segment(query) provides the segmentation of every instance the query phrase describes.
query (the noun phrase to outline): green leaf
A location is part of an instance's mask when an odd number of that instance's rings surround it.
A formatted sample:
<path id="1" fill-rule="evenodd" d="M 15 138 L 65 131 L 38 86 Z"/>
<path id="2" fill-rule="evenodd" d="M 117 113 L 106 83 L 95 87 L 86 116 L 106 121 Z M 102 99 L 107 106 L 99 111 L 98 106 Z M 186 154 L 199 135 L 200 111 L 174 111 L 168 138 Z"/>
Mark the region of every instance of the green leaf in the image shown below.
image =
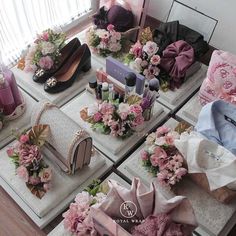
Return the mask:
<path id="1" fill-rule="evenodd" d="M 43 146 L 49 134 L 50 129 L 49 125 L 45 125 L 39 124 L 41 125 L 33 126 L 29 133 L 29 138 L 31 143 L 35 145 L 40 146 L 40 147 Z"/>

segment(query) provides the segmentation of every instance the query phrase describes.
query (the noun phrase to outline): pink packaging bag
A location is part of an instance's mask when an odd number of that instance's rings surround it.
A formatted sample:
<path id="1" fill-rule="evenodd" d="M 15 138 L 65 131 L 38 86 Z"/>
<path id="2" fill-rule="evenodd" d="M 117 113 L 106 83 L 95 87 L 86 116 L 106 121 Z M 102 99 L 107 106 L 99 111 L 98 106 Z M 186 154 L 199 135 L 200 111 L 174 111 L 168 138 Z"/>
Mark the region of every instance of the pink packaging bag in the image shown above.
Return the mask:
<path id="1" fill-rule="evenodd" d="M 212 55 L 207 74 L 207 78 L 203 82 L 199 92 L 199 99 L 202 106 L 210 102 L 221 99 L 231 103 L 236 104 L 236 55 L 231 54 L 231 53 L 219 50 L 215 50 Z"/>

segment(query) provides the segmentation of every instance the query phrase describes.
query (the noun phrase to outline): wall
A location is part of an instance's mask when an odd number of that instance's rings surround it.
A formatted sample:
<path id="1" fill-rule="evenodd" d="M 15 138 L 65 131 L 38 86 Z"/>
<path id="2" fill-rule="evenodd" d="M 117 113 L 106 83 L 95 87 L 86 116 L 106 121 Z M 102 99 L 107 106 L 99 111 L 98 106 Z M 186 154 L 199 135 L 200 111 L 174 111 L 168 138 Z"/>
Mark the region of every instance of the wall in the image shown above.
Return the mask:
<path id="1" fill-rule="evenodd" d="M 236 1 L 234 0 L 178 0 L 181 2 L 206 14 L 218 20 L 218 23 L 213 36 L 210 42 L 211 45 L 217 48 L 225 50 L 236 53 L 236 29 L 235 25 L 236 19 L 235 8 L 236 10 Z M 168 13 L 172 3 L 172 0 L 150 0 L 149 8 L 148 10 L 148 14 L 162 21 L 165 21 L 168 15 Z"/>

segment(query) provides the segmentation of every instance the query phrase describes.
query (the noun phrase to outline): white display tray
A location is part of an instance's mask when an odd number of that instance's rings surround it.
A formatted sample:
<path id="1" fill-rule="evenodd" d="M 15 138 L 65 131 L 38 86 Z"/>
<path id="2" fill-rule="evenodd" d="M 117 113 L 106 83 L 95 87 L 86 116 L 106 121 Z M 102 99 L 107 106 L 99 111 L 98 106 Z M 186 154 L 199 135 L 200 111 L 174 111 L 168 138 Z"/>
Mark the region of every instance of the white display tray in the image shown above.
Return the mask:
<path id="1" fill-rule="evenodd" d="M 197 93 L 176 113 L 176 116 L 180 119 L 185 121 L 194 126 L 195 126 L 198 120 L 198 117 L 200 112 L 202 108 L 202 107 L 198 99 L 198 93 Z"/>
<path id="2" fill-rule="evenodd" d="M 200 233 L 203 236 L 208 235 L 212 235 L 223 236 L 227 235 L 232 228 L 236 222 L 236 202 L 226 205 L 220 203 L 195 184 L 189 179 L 185 179 L 181 181 L 181 189 L 180 194 L 186 196 L 190 200 L 194 210 L 197 220 L 199 224 L 199 227 L 196 231 Z M 141 161 L 139 153 L 144 148 L 144 144 L 143 144 L 124 162 L 118 167 L 119 171 L 130 179 L 134 177 L 138 177 L 148 186 L 151 181 L 155 178 L 142 167 Z M 165 124 L 169 127 L 174 128 L 179 123 L 171 117 Z"/>
<path id="3" fill-rule="evenodd" d="M 65 230 L 63 225 L 63 221 L 57 225 L 48 235 L 49 236 L 72 236 L 72 234 Z M 113 171 L 113 173 L 109 175 L 106 179 L 107 181 L 107 179 L 111 179 L 115 180 L 121 184 L 121 185 L 126 187 L 129 188 L 130 186 L 127 182 L 115 173 Z"/>
<path id="4" fill-rule="evenodd" d="M 0 130 L 0 149 L 13 140 L 14 140 L 14 137 L 12 135 L 12 130 L 17 128 L 18 129 L 22 130 L 22 131 L 26 129 L 26 130 L 30 128 L 30 121 L 31 117 L 32 109 L 37 102 L 31 97 L 26 93 L 20 89 L 25 100 L 26 105 L 26 109 L 23 115 L 14 120 L 10 121 L 7 122 L 2 130 Z"/>
<path id="5" fill-rule="evenodd" d="M 207 65 L 201 64 L 201 68 L 192 76 L 185 82 L 183 83 L 179 89 L 175 89 L 174 91 L 169 90 L 166 92 L 160 91 L 160 96 L 157 100 L 162 104 L 169 108 L 173 114 L 181 105 L 183 105 L 190 96 L 199 88 L 206 76 L 207 68 L 209 67 L 205 66 Z"/>
<path id="6" fill-rule="evenodd" d="M 91 104 L 96 103 L 96 100 L 89 92 L 85 91 L 74 99 L 69 102 L 61 108 L 62 111 L 76 122 L 88 132 L 93 138 L 94 146 L 106 155 L 114 162 L 118 161 L 128 152 L 141 140 L 143 139 L 146 134 L 161 122 L 166 119 L 170 111 L 160 104 L 155 102 L 154 110 L 154 114 L 150 121 L 145 122 L 141 130 L 136 132 L 130 137 L 124 140 L 113 137 L 110 135 L 105 135 L 92 130 L 90 124 L 82 120 L 80 116 L 80 111 L 85 107 Z"/>
<path id="7" fill-rule="evenodd" d="M 102 67 L 102 65 L 97 61 L 92 58 L 92 67 L 88 72 L 84 73 L 82 72 L 79 76 L 75 81 L 72 86 L 68 88 L 62 92 L 54 94 L 51 94 L 44 91 L 44 84 L 42 84 L 34 82 L 32 78 L 33 74 L 31 73 L 26 73 L 16 67 L 13 67 L 12 70 L 16 78 L 17 82 L 20 87 L 26 91 L 34 98 L 38 101 L 45 100 L 47 100 L 59 106 L 61 106 L 67 102 L 75 96 L 83 91 L 88 83 L 89 79 L 90 79 L 96 76 L 96 70 Z"/>
<path id="8" fill-rule="evenodd" d="M 0 151 L 1 160 L 0 158 L 0 183 L 5 190 L 37 225 L 41 228 L 45 226 L 51 221 L 67 207 L 69 203 L 73 200 L 77 193 L 85 187 L 94 179 L 99 178 L 112 167 L 112 163 L 100 153 L 97 151 L 93 157 L 92 157 L 90 165 L 85 167 L 72 176 L 67 175 L 63 172 L 55 165 L 48 161 L 49 165 L 53 169 L 52 186 L 51 190 L 48 191 L 42 199 L 39 199 L 31 193 L 22 181 L 15 174 L 15 167 L 6 154 L 6 147 Z M 51 154 L 46 151 L 45 157 Z"/>

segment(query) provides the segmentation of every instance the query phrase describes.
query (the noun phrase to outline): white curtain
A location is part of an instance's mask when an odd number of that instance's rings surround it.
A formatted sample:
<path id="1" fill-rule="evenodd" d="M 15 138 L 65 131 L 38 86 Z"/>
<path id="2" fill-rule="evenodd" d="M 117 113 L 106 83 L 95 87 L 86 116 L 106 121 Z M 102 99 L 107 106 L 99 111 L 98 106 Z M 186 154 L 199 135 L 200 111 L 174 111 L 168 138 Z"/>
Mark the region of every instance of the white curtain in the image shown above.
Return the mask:
<path id="1" fill-rule="evenodd" d="M 68 24 L 91 11 L 92 5 L 92 0 L 0 0 L 0 50 L 4 63 L 8 65 L 17 61 L 23 49 L 33 41 L 37 33 L 39 33 L 48 28 L 62 27 Z"/>

